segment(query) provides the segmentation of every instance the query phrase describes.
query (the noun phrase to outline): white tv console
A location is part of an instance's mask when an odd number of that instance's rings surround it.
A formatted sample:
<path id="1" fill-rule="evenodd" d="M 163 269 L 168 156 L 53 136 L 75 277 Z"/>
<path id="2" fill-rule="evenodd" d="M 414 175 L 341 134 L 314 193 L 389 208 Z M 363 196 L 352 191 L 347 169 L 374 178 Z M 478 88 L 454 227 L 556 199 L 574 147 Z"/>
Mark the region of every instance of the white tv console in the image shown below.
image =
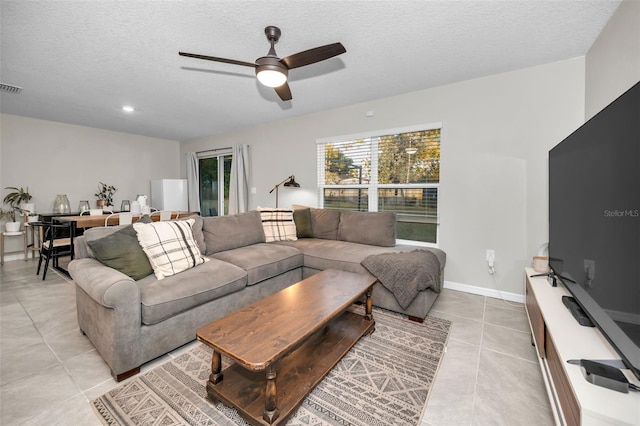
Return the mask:
<path id="1" fill-rule="evenodd" d="M 580 326 L 562 301 L 562 295 L 571 295 L 560 282 L 556 288 L 549 284 L 546 277 L 530 277 L 537 273 L 531 268 L 525 268 L 525 283 L 526 309 L 532 334 L 532 341 L 535 345 L 539 356 L 538 358 L 556 422 L 565 425 L 640 425 L 640 392 L 622 393 L 591 384 L 585 379 L 579 366 L 566 363 L 571 359 L 610 360 L 619 360 L 620 357 L 597 328 Z M 622 370 L 630 382 L 640 386 L 640 383 L 629 370 Z"/>

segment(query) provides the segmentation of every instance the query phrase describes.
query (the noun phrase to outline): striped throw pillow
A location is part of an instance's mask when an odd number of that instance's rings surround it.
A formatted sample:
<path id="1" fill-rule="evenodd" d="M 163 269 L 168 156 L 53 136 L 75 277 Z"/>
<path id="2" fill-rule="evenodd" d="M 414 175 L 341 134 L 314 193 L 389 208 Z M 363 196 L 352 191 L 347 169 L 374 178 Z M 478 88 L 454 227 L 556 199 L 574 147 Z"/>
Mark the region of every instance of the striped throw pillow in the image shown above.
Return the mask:
<path id="1" fill-rule="evenodd" d="M 281 241 L 293 241 L 297 240 L 296 226 L 293 217 L 293 210 L 289 209 L 282 209 L 258 207 L 258 211 L 260 212 L 266 242 Z"/>
<path id="2" fill-rule="evenodd" d="M 133 224 L 140 245 L 147 256 L 157 279 L 159 280 L 178 273 L 205 262 L 207 258 L 203 257 L 193 236 L 191 227 L 195 221 L 192 219 L 181 221 L 169 221 L 149 223 L 148 224 L 138 223 Z"/>

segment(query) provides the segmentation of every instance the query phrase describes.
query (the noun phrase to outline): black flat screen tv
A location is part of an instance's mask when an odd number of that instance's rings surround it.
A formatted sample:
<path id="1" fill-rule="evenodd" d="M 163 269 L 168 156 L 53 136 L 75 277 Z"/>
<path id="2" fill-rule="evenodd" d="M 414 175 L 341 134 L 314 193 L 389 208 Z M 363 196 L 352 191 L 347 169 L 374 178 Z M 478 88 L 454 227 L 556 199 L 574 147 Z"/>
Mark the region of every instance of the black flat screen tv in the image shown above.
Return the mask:
<path id="1" fill-rule="evenodd" d="M 580 306 L 617 351 L 625 365 L 640 379 L 640 81 L 556 146 L 549 153 L 549 264 L 554 274 L 567 288 Z"/>

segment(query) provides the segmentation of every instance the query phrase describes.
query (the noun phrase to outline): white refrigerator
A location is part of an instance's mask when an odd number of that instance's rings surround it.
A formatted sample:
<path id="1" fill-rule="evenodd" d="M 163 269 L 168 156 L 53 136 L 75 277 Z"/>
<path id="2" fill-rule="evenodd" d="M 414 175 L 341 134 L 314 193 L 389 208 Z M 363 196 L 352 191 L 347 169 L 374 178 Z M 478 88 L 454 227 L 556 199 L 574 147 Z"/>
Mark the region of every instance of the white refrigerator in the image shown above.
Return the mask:
<path id="1" fill-rule="evenodd" d="M 151 201 L 150 206 L 158 210 L 181 211 L 188 211 L 188 202 L 187 179 L 160 179 L 151 181 Z"/>

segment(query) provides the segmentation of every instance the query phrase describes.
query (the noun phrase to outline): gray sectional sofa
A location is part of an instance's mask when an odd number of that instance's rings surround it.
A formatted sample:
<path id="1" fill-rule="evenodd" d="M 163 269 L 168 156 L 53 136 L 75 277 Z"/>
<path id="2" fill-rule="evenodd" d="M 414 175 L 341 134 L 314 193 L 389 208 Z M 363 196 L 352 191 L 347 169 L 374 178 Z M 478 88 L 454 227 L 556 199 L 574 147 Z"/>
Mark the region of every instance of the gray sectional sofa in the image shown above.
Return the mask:
<path id="1" fill-rule="evenodd" d="M 324 269 L 331 268 L 360 273 L 370 273 L 361 263 L 369 255 L 415 251 L 416 247 L 395 245 L 395 215 L 391 213 L 366 213 L 308 208 L 295 211 L 298 240 L 266 242 L 260 212 L 254 211 L 236 215 L 202 218 L 195 215 L 192 231 L 199 248 L 209 261 L 158 281 L 153 273 L 143 276 L 121 272 L 99 261 L 92 247 L 104 246 L 122 249 L 135 245 L 135 241 L 109 239 L 126 231 L 123 226 L 88 229 L 83 236 L 75 239 L 76 258 L 68 266 L 76 285 L 77 315 L 81 331 L 86 334 L 108 365 L 117 381 L 138 373 L 141 365 L 195 339 L 197 328 L 274 293 Z M 427 249 L 434 254 L 439 264 L 438 283 L 430 288 L 422 288 L 408 306 L 402 307 L 392 292 L 380 283 L 374 284 L 373 305 L 403 313 L 417 320 L 424 318 L 441 288 L 446 257 L 440 249 Z M 129 260 L 133 257 L 125 250 L 116 255 Z"/>

